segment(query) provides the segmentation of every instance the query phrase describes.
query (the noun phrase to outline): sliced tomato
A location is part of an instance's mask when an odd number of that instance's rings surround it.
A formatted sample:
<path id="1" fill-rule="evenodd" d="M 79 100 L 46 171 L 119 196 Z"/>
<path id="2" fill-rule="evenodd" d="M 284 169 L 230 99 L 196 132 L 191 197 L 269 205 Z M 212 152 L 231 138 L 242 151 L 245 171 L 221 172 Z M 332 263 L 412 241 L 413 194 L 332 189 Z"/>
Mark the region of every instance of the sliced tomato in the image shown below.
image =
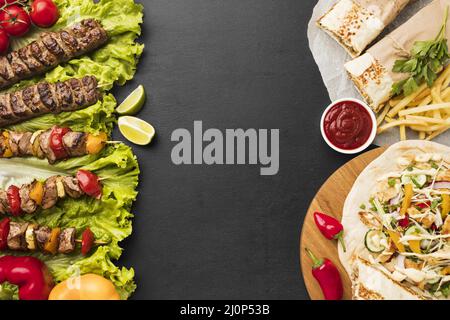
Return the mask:
<path id="1" fill-rule="evenodd" d="M 10 228 L 10 219 L 8 218 L 4 218 L 0 223 L 0 250 L 5 250 L 8 248 L 7 243 L 7 239 L 9 234 Z"/>
<path id="2" fill-rule="evenodd" d="M 102 195 L 102 187 L 100 182 L 98 176 L 91 172 L 86 170 L 78 170 L 76 178 L 77 176 L 78 183 L 82 191 L 93 198 L 100 199 Z"/>
<path id="3" fill-rule="evenodd" d="M 8 204 L 9 204 L 11 214 L 14 216 L 20 216 L 22 213 L 21 204 L 21 200 L 19 191 L 19 187 L 13 185 L 8 188 L 7 193 Z"/>
<path id="4" fill-rule="evenodd" d="M 86 256 L 91 250 L 94 244 L 95 238 L 95 237 L 93 233 L 90 229 L 91 228 L 87 228 L 82 234 L 82 244 L 81 251 L 82 255 Z"/>
<path id="5" fill-rule="evenodd" d="M 50 136 L 50 147 L 55 155 L 56 159 L 62 159 L 67 158 L 68 154 L 64 146 L 63 139 L 63 138 L 67 133 L 71 131 L 69 128 L 63 128 L 55 126 L 52 130 Z"/>

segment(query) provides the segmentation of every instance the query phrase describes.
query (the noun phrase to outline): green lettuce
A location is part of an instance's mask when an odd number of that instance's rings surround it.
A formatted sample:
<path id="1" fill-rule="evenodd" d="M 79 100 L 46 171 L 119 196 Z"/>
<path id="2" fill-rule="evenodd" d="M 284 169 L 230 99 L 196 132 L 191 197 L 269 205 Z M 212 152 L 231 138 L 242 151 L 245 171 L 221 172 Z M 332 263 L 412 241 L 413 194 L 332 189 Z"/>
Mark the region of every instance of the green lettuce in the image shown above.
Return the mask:
<path id="1" fill-rule="evenodd" d="M 118 243 L 132 233 L 132 220 L 131 206 L 137 195 L 139 169 L 137 161 L 130 148 L 122 144 L 111 145 L 98 155 L 92 155 L 66 160 L 51 166 L 46 161 L 33 158 L 21 159 L 0 159 L 0 189 L 12 184 L 20 185 L 34 179 L 44 179 L 55 174 L 70 175 L 82 168 L 93 171 L 103 179 L 103 198 L 99 201 L 85 197 L 81 199 L 63 199 L 54 208 L 19 218 L 14 218 L 15 221 L 31 221 L 51 227 L 76 227 L 79 233 L 89 226 L 98 240 L 107 243 L 95 249 L 91 255 L 84 257 L 78 253 L 52 256 L 36 253 L 32 254 L 42 260 L 48 265 L 57 283 L 79 274 L 94 273 L 104 276 L 112 281 L 123 299 L 127 299 L 136 288 L 133 269 L 119 268 L 112 262 L 120 258 L 122 250 Z M 104 92 L 103 99 L 94 105 L 83 110 L 55 115 L 46 115 L 9 127 L 10 130 L 27 131 L 46 130 L 54 125 L 67 126 L 74 130 L 95 133 L 102 131 L 110 133 L 116 121 L 114 111 L 117 105 L 114 95 L 106 93 L 116 84 L 121 85 L 134 77 L 138 61 L 145 47 L 136 41 L 142 31 L 140 25 L 143 21 L 143 7 L 132 0 L 101 0 L 94 2 L 90 0 L 54 0 L 60 10 L 61 18 L 51 30 L 58 30 L 86 18 L 97 18 L 107 30 L 110 39 L 106 45 L 92 53 L 70 61 L 55 68 L 44 75 L 22 81 L 9 90 L 16 90 L 44 80 L 50 82 L 63 81 L 73 77 L 79 78 L 88 75 L 95 75 L 99 82 L 99 88 Z M 17 287 L 5 283 L 0 289 L 0 299 L 17 299 Z M 37 30 L 27 37 L 14 40 L 13 49 L 21 47 L 37 38 L 41 30 Z M 6 252 L 5 254 L 23 254 L 15 252 Z"/>
<path id="2" fill-rule="evenodd" d="M 77 274 L 94 273 L 102 275 L 112 280 L 122 297 L 127 298 L 135 289 L 133 269 L 119 268 L 115 266 L 111 260 L 117 260 L 123 252 L 118 243 L 131 234 L 132 230 L 131 220 L 133 216 L 130 211 L 132 203 L 136 198 L 137 194 L 136 188 L 138 184 L 139 167 L 137 161 L 130 148 L 123 144 L 117 144 L 107 148 L 101 155 L 93 155 L 70 159 L 51 166 L 44 160 L 29 158 L 17 160 L 13 159 L 0 159 L 0 167 L 9 172 L 9 178 L 0 180 L 0 187 L 5 188 L 11 184 L 19 185 L 29 182 L 33 179 L 45 179 L 53 175 L 74 175 L 80 168 L 95 172 L 102 180 L 103 190 L 102 200 L 98 200 L 87 197 L 76 199 L 67 198 L 58 202 L 56 206 L 47 210 L 41 210 L 34 215 L 29 215 L 11 220 L 22 222 L 27 221 L 51 227 L 59 227 L 63 228 L 76 227 L 79 233 L 89 226 L 97 240 L 108 243 L 97 248 L 91 256 L 83 257 L 79 253 L 51 256 L 40 253 L 33 253 L 33 255 L 43 260 L 49 267 L 56 281 L 59 282 Z M 6 252 L 5 254 L 21 254 L 16 252 Z M 3 295 L 9 290 L 2 290 Z"/>

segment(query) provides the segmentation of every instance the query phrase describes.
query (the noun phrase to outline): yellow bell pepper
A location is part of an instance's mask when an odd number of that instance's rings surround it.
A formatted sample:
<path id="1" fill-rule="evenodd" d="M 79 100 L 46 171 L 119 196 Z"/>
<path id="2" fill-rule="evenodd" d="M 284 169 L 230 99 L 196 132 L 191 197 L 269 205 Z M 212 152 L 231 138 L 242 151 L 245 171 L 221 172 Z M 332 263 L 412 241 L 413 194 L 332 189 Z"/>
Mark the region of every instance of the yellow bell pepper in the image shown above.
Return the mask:
<path id="1" fill-rule="evenodd" d="M 2 156 L 4 158 L 11 158 L 13 155 L 12 151 L 10 147 L 9 138 L 9 133 L 8 131 L 4 131 L 2 134 L 6 139 L 6 148 Z"/>
<path id="2" fill-rule="evenodd" d="M 442 204 L 441 215 L 444 220 L 450 212 L 450 195 L 446 194 L 443 194 L 442 197 Z"/>
<path id="3" fill-rule="evenodd" d="M 30 199 L 31 199 L 37 203 L 35 204 L 41 205 L 42 203 L 43 196 L 44 192 L 43 183 L 38 181 L 35 181 L 29 195 Z"/>
<path id="4" fill-rule="evenodd" d="M 404 253 L 402 252 L 406 252 L 404 245 L 400 242 L 400 239 L 401 237 L 399 233 L 395 231 L 387 230 L 389 231 L 387 231 L 392 241 L 393 241 L 399 252 Z"/>
<path id="5" fill-rule="evenodd" d="M 86 145 L 86 149 L 89 155 L 90 154 L 98 154 L 104 147 L 108 138 L 106 134 L 107 133 L 100 133 L 99 135 L 95 135 L 89 134 L 87 138 Z"/>
<path id="6" fill-rule="evenodd" d="M 408 241 L 408 245 L 411 250 L 415 253 L 420 254 L 422 253 L 420 243 L 422 241 L 418 240 L 410 240 L 412 241 Z"/>
<path id="7" fill-rule="evenodd" d="M 401 216 L 405 216 L 407 212 L 411 205 L 411 201 L 413 196 L 413 188 L 412 184 L 406 184 L 404 187 L 404 197 L 401 208 L 400 213 Z"/>
<path id="8" fill-rule="evenodd" d="M 59 228 L 54 228 L 52 231 L 50 236 L 47 242 L 44 247 L 44 250 L 49 253 L 54 254 L 56 254 L 58 249 L 59 241 L 59 236 L 61 232 L 61 229 Z"/>

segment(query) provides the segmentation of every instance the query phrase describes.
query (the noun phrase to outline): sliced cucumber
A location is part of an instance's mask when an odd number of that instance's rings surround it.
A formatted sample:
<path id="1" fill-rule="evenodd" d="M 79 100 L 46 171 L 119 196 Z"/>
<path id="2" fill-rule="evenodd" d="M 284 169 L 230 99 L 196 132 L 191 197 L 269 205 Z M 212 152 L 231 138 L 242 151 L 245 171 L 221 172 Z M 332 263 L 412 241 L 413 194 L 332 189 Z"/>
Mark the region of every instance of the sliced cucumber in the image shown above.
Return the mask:
<path id="1" fill-rule="evenodd" d="M 427 180 L 427 176 L 425 175 L 416 175 L 412 176 L 408 175 L 404 175 L 401 177 L 401 181 L 403 185 L 409 184 L 413 183 L 415 187 L 420 188 L 421 188 L 426 184 Z"/>
<path id="2" fill-rule="evenodd" d="M 386 243 L 388 243 L 388 237 L 380 230 L 374 230 L 372 229 L 367 232 L 365 236 L 365 245 L 368 250 L 369 251 L 373 253 L 379 253 L 383 252 L 386 248 Z"/>
<path id="3" fill-rule="evenodd" d="M 426 184 L 427 180 L 427 176 L 425 175 L 419 175 L 411 177 L 411 180 L 417 188 L 421 188 Z"/>

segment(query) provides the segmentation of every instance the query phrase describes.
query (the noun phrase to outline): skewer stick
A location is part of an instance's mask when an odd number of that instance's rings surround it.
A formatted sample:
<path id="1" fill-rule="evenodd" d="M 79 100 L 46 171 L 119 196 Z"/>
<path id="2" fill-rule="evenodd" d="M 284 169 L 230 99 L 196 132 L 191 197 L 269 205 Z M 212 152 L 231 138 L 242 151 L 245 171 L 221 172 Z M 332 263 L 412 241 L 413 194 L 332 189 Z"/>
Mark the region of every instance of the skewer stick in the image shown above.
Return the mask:
<path id="1" fill-rule="evenodd" d="M 105 245 L 109 244 L 109 242 L 99 241 L 94 241 L 94 244 L 99 245 Z M 78 243 L 82 243 L 82 240 L 80 239 L 76 239 L 75 242 Z"/>

